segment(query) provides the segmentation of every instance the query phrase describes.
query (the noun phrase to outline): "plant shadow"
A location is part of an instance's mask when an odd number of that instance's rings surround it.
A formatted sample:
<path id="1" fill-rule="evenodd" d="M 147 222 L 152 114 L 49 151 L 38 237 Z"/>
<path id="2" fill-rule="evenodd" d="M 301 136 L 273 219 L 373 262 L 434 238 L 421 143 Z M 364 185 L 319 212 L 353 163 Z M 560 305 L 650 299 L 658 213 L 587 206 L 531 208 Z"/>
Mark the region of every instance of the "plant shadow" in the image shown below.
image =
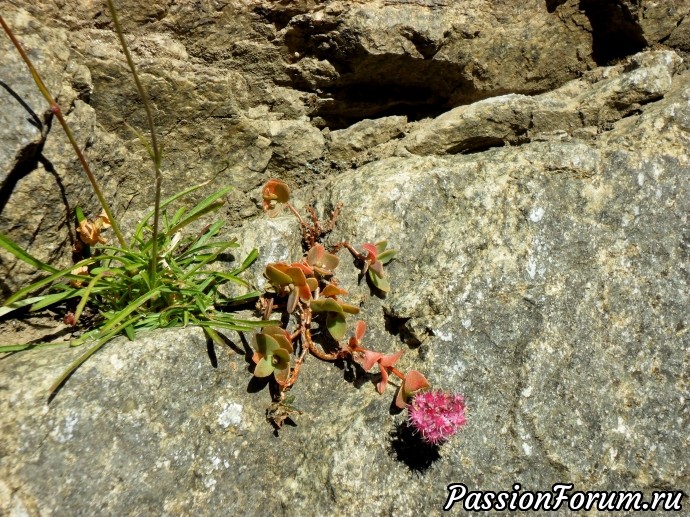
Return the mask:
<path id="1" fill-rule="evenodd" d="M 391 454 L 396 460 L 405 464 L 410 470 L 419 474 L 423 474 L 437 461 L 441 458 L 438 445 L 432 445 L 424 441 L 419 434 L 409 425 L 406 420 L 396 425 L 395 429 L 390 433 L 391 439 Z"/>

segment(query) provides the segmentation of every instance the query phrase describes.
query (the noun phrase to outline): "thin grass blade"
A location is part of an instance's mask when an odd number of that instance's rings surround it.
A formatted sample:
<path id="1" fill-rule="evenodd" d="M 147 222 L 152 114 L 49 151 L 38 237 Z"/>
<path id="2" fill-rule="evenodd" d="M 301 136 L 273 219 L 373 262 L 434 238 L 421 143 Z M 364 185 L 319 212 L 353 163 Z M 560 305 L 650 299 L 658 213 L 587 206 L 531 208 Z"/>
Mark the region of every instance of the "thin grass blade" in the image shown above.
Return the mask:
<path id="1" fill-rule="evenodd" d="M 58 269 L 51 266 L 34 257 L 30 254 L 21 248 L 15 243 L 3 234 L 0 234 L 0 246 L 19 259 L 27 263 L 40 270 L 52 273 L 58 272 Z"/>

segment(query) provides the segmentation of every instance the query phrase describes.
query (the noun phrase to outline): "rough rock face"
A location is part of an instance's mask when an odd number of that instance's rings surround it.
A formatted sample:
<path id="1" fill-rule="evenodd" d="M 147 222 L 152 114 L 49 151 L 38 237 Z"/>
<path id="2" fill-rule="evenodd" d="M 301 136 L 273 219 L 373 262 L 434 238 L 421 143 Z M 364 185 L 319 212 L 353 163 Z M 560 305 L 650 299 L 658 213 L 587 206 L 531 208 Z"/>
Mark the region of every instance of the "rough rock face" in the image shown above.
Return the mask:
<path id="1" fill-rule="evenodd" d="M 227 210 L 244 252 L 257 246 L 262 256 L 246 277 L 261 288 L 261 268 L 268 262 L 300 257 L 299 230 L 292 217 L 262 218 L 248 195 L 271 174 L 286 178 L 304 203 L 315 199 L 319 214 L 345 204 L 331 242 L 346 238 L 356 243 L 387 238 L 401 253 L 388 267 L 393 289 L 385 299 L 373 295 L 343 252 L 339 275 L 368 322 L 367 343 L 384 353 L 407 349 L 400 366 L 425 372 L 435 387 L 465 393 L 470 414 L 467 428 L 438 451 L 421 450 L 399 429 L 406 414 L 390 411 L 392 391 L 379 397 L 370 378 L 310 357 L 293 392 L 301 414 L 276 437 L 263 417 L 269 390 L 250 379 L 246 357 L 249 336 L 228 335 L 228 347 L 209 346 L 196 328 L 112 342 L 77 371 L 50 405 L 44 400 L 49 384 L 80 350 L 44 350 L 3 357 L 0 367 L 0 514 L 57 515 L 90 514 L 237 514 L 440 515 L 449 483 L 462 482 L 472 490 L 550 489 L 555 482 L 573 482 L 576 490 L 674 490 L 689 493 L 690 303 L 690 159 L 690 74 L 682 57 L 687 44 L 687 4 L 564 1 L 528 2 L 519 10 L 514 2 L 393 1 L 351 2 L 297 2 L 166 3 L 145 6 L 129 1 L 127 23 L 168 144 L 168 190 L 218 175 L 239 186 Z M 28 12 L 4 7 L 1 15 L 48 46 L 45 75 L 70 107 L 95 164 L 128 222 L 146 208 L 141 177 L 147 163 L 122 121 L 141 127 L 141 115 L 101 7 L 90 2 L 85 9 L 26 6 Z M 16 132 L 3 130 L 3 181 L 43 152 L 64 179 L 67 206 L 90 201 L 55 126 L 41 133 L 3 89 L 2 102 L 14 102 Z M 18 240 L 36 238 L 35 250 L 52 257 L 41 236 L 68 234 L 57 225 L 40 229 L 22 214 L 43 213 L 45 224 L 65 221 L 65 205 L 43 207 L 41 165 L 28 169 L 2 209 L 2 229 Z M 37 97 L 21 74 L 10 84 L 46 125 Z M 657 42 L 677 46 L 626 56 Z"/>
<path id="2" fill-rule="evenodd" d="M 527 95 L 548 92 L 587 71 L 660 42 L 688 51 L 687 2 L 666 3 L 551 1 L 474 0 L 462 3 L 436 0 L 302 1 L 159 2 L 148 5 L 129 0 L 118 3 L 134 54 L 155 107 L 155 118 L 165 143 L 164 194 L 170 195 L 184 186 L 212 180 L 197 199 L 228 182 L 238 187 L 228 200 L 227 217 L 233 224 L 257 214 L 257 205 L 246 195 L 274 175 L 289 180 L 296 186 L 313 185 L 320 177 L 393 154 L 390 145 L 360 152 L 358 142 L 328 144 L 328 131 L 342 130 L 368 118 L 406 117 L 409 123 L 484 99 L 509 93 Z M 144 115 L 102 2 L 17 2 L 3 7 L 3 15 L 35 56 L 48 83 L 79 132 L 83 128 L 80 142 L 126 228 L 134 225 L 152 203 L 151 171 L 146 152 L 127 125 L 144 129 Z M 8 41 L 3 38 L 0 79 L 25 102 L 25 107 L 5 89 L 0 89 L 4 110 L 1 166 L 0 230 L 45 260 L 66 266 L 74 234 L 68 221 L 76 204 L 93 213 L 100 212 L 60 129 L 43 120 L 45 106 Z M 32 278 L 31 271 L 2 253 L 0 286 L 3 298 Z M 30 122 L 32 110 L 43 123 L 42 133 Z M 393 138 L 407 131 L 395 125 Z"/>

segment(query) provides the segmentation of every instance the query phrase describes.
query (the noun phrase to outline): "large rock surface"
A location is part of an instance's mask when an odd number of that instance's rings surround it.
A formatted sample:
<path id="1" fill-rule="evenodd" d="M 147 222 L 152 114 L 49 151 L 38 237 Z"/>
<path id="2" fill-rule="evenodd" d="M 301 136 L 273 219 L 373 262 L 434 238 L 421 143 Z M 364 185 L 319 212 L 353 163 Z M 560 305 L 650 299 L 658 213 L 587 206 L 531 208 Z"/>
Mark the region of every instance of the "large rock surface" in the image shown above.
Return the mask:
<path id="1" fill-rule="evenodd" d="M 310 185 L 326 176 L 394 153 L 376 140 L 374 149 L 363 149 L 356 135 L 348 145 L 337 134 L 329 147 L 328 132 L 342 130 L 368 119 L 404 116 L 409 123 L 487 98 L 505 94 L 534 95 L 550 91 L 587 71 L 660 43 L 682 51 L 688 51 L 688 2 L 657 2 L 550 0 L 511 1 L 475 0 L 468 2 L 422 0 L 320 1 L 143 2 L 124 0 L 118 3 L 133 53 L 154 105 L 154 116 L 165 145 L 163 194 L 170 195 L 187 185 L 212 180 L 208 187 L 196 193 L 196 200 L 229 182 L 238 188 L 229 198 L 226 216 L 233 224 L 257 215 L 257 205 L 246 195 L 274 175 L 291 181 L 294 186 Z M 145 150 L 128 126 L 144 131 L 146 121 L 103 2 L 20 1 L 2 3 L 2 12 L 27 47 L 79 134 L 79 139 L 126 232 L 152 204 L 151 167 Z M 3 106 L 0 160 L 0 230 L 37 255 L 60 266 L 69 264 L 73 208 L 79 205 L 92 214 L 101 212 L 60 129 L 54 124 L 37 131 L 31 111 L 42 121 L 45 105 L 7 39 L 3 38 L 0 60 L 0 80 L 23 99 L 25 107 L 4 89 L 0 89 Z M 0 286 L 2 298 L 36 276 L 8 255 L 0 254 Z M 377 136 L 398 137 L 408 129 L 396 123 Z"/>
<path id="2" fill-rule="evenodd" d="M 291 217 L 257 218 L 256 188 L 271 174 L 286 178 L 302 203 L 314 200 L 321 215 L 344 203 L 331 243 L 346 238 L 356 244 L 387 238 L 401 253 L 388 267 L 393 289 L 385 299 L 370 293 L 344 251 L 338 273 L 368 322 L 367 345 L 384 352 L 406 349 L 401 368 L 422 370 L 436 387 L 466 394 L 470 424 L 439 451 L 421 449 L 399 429 L 406 415 L 390 411 L 393 390 L 379 397 L 370 379 L 310 357 L 293 392 L 301 414 L 275 437 L 263 414 L 270 398 L 266 387 L 251 381 L 245 351 L 251 336 L 228 335 L 228 347 L 210 346 L 196 328 L 113 341 L 77 371 L 50 405 L 45 402 L 48 386 L 81 350 L 56 348 L 0 357 L 0 515 L 247 514 L 440 515 L 448 483 L 463 482 L 472 490 L 511 490 L 514 482 L 533 490 L 549 490 L 555 482 L 574 482 L 577 490 L 690 490 L 689 438 L 690 418 L 690 233 L 690 74 L 682 59 L 687 43 L 687 4 L 558 1 L 516 3 L 427 1 L 305 2 L 127 3 L 126 22 L 168 144 L 167 190 L 217 176 L 238 186 L 226 212 L 245 253 L 256 246 L 262 255 L 246 277 L 261 288 L 263 264 L 300 257 L 299 228 Z M 122 122 L 142 127 L 142 116 L 101 5 L 92 2 L 79 9 L 52 2 L 39 6 L 26 2 L 26 11 L 4 6 L 1 14 L 47 56 L 45 76 L 70 108 L 88 151 L 125 221 L 132 223 L 146 207 L 145 157 Z M 59 258 L 58 233 L 68 243 L 65 206 L 93 202 L 55 124 L 44 134 L 19 114 L 15 132 L 3 132 L 3 179 L 30 161 L 22 153 L 42 151 L 66 185 L 59 209 L 36 186 L 51 190 L 40 166 L 27 172 L 2 210 L 2 229 L 46 259 Z M 45 110 L 8 51 L 0 59 L 12 63 L 12 78 L 3 78 L 41 118 Z M 26 280 L 13 263 L 3 256 L 6 291 Z M 625 56 L 659 41 L 678 46 Z M 44 214 L 41 225 L 21 214 Z"/>

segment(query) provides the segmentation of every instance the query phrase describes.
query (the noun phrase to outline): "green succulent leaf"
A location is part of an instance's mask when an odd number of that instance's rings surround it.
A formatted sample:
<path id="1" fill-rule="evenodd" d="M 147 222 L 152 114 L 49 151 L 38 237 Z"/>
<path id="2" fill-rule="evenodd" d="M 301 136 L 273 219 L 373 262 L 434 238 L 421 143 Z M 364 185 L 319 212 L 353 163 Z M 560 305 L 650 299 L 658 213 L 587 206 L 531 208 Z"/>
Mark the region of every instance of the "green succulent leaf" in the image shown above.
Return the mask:
<path id="1" fill-rule="evenodd" d="M 272 265 L 268 265 L 266 268 L 265 273 L 270 282 L 275 286 L 283 286 L 288 285 L 292 282 L 292 278 L 287 274 L 279 270 Z"/>
<path id="2" fill-rule="evenodd" d="M 262 333 L 257 333 L 254 338 L 256 345 L 256 351 L 265 356 L 272 354 L 281 347 L 279 345 L 275 338 L 269 335 Z"/>
<path id="3" fill-rule="evenodd" d="M 323 298 L 316 300 L 312 300 L 310 306 L 313 312 L 327 312 L 332 313 L 343 314 L 343 308 L 337 301 L 330 298 Z"/>
<path id="4" fill-rule="evenodd" d="M 375 247 L 377 252 L 377 256 L 383 253 L 386 249 L 388 242 L 385 240 L 382 241 L 375 243 Z"/>
<path id="5" fill-rule="evenodd" d="M 386 264 L 396 257 L 398 253 L 398 250 L 392 249 L 385 251 L 378 256 L 378 260 L 383 264 Z"/>
<path id="6" fill-rule="evenodd" d="M 343 313 L 354 314 L 358 314 L 360 310 L 359 307 L 349 304 L 342 302 L 338 302 L 342 309 Z"/>
<path id="7" fill-rule="evenodd" d="M 281 349 L 285 350 L 289 353 L 292 353 L 293 349 L 292 343 L 288 337 L 288 333 L 280 326 L 270 326 L 263 329 L 263 333 L 269 335 L 275 339 Z"/>
<path id="8" fill-rule="evenodd" d="M 390 292 L 390 284 L 387 278 L 378 276 L 373 270 L 369 269 L 368 272 L 368 276 L 372 284 L 379 290 L 385 293 Z"/>
<path id="9" fill-rule="evenodd" d="M 86 218 L 81 207 L 77 206 L 75 209 L 75 214 L 77 222 L 78 223 L 82 223 Z"/>
<path id="10" fill-rule="evenodd" d="M 254 373 L 255 377 L 266 377 L 270 375 L 274 372 L 274 367 L 271 360 L 272 359 L 272 355 L 270 356 L 266 356 L 260 359 L 255 368 Z"/>
<path id="11" fill-rule="evenodd" d="M 275 370 L 283 370 L 289 367 L 290 361 L 290 355 L 286 350 L 282 349 L 275 350 L 272 356 L 272 364 Z"/>
<path id="12" fill-rule="evenodd" d="M 377 275 L 377 276 L 382 277 L 384 276 L 383 264 L 378 260 L 375 261 L 369 265 L 369 271 L 371 271 Z"/>
<path id="13" fill-rule="evenodd" d="M 329 332 L 334 339 L 338 341 L 344 338 L 347 332 L 347 326 L 345 316 L 341 313 L 333 312 L 329 312 L 327 316 L 326 323 L 327 328 Z"/>

